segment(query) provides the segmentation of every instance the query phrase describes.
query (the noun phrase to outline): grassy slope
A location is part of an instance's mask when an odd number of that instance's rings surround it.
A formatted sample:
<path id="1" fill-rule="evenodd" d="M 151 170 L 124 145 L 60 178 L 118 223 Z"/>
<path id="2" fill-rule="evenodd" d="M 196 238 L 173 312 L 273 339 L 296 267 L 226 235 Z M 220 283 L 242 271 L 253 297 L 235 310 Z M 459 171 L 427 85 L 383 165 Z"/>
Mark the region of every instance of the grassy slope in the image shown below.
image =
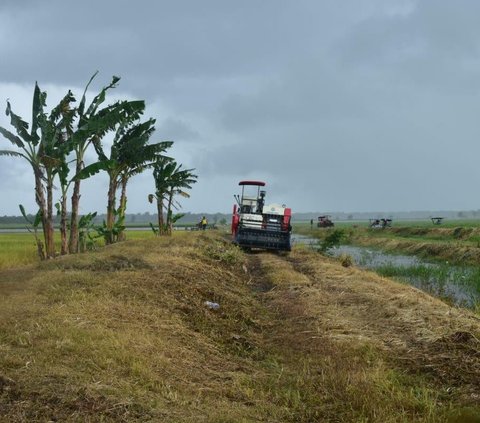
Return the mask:
<path id="1" fill-rule="evenodd" d="M 169 239 L 134 240 L 91 253 L 21 268 L 0 270 L 0 421 L 88 421 L 251 422 L 374 421 L 378 422 L 443 421 L 456 409 L 479 406 L 480 356 L 480 321 L 467 311 L 454 309 L 415 290 L 359 270 L 342 268 L 335 262 L 298 249 L 287 258 L 266 253 L 246 255 L 214 234 L 184 233 Z M 206 300 L 219 302 L 220 310 L 210 310 L 203 304 Z"/>

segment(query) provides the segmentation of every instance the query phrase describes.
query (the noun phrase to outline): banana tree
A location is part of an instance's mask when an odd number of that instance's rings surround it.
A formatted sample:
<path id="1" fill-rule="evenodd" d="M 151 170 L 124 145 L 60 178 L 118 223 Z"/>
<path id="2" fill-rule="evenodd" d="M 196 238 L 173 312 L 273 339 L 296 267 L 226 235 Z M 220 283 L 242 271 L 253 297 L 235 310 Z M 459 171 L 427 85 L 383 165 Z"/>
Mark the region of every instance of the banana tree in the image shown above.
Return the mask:
<path id="1" fill-rule="evenodd" d="M 98 213 L 94 212 L 82 216 L 79 220 L 79 246 L 80 252 L 84 252 L 88 249 L 96 249 L 96 239 L 101 235 L 93 235 L 92 232 L 95 232 L 94 220 L 97 214 Z"/>
<path id="2" fill-rule="evenodd" d="M 166 233 L 166 226 L 164 220 L 164 203 L 168 189 L 168 179 L 175 168 L 176 164 L 171 160 L 164 157 L 159 157 L 153 166 L 153 175 L 155 183 L 155 194 L 149 194 L 148 199 L 151 204 L 155 198 L 156 202 L 158 223 L 158 235 L 162 235 Z"/>
<path id="3" fill-rule="evenodd" d="M 41 211 L 39 210 L 36 214 L 33 221 L 26 214 L 24 206 L 20 204 L 19 207 L 21 213 L 25 220 L 29 225 L 25 227 L 29 233 L 33 233 L 35 241 L 37 248 L 37 252 L 40 259 L 45 259 L 44 244 L 38 236 L 38 227 L 41 222 Z"/>
<path id="4" fill-rule="evenodd" d="M 49 220 L 53 221 L 53 212 L 52 207 L 53 199 L 54 179 L 58 177 L 61 189 L 61 195 L 60 202 L 55 204 L 57 211 L 60 216 L 61 250 L 61 255 L 68 254 L 67 235 L 67 193 L 70 183 L 68 179 L 69 169 L 67 159 L 73 148 L 72 136 L 73 134 L 73 124 L 76 114 L 76 110 L 72 105 L 75 101 L 73 94 L 69 90 L 68 93 L 52 111 L 48 117 L 43 115 L 40 120 L 40 126 L 42 137 L 42 163 L 45 170 L 46 180 L 47 202 L 47 211 Z"/>
<path id="5" fill-rule="evenodd" d="M 185 189 L 191 189 L 192 184 L 196 183 L 197 176 L 192 173 L 193 169 L 182 169 L 182 165 L 178 165 L 177 162 L 164 157 L 157 160 L 153 167 L 153 173 L 156 189 L 155 194 L 150 194 L 148 198 L 151 204 L 155 198 L 157 204 L 158 224 L 158 230 L 160 235 L 165 234 L 170 234 L 172 230 L 173 220 L 173 215 L 172 208 L 177 208 L 174 202 L 174 195 L 179 194 L 185 197 L 189 196 Z M 165 203 L 166 201 L 166 213 L 167 221 L 165 222 L 164 217 Z"/>
<path id="6" fill-rule="evenodd" d="M 173 159 L 162 154 L 153 152 L 153 156 L 151 151 L 145 150 L 144 158 L 145 160 L 124 170 L 120 176 L 119 180 L 119 184 L 121 191 L 118 213 L 119 217 L 122 221 L 125 221 L 126 206 L 127 202 L 126 190 L 127 184 L 130 178 L 141 173 L 147 169 L 152 168 L 160 157 L 162 157 L 166 160 L 173 160 Z M 118 236 L 118 240 L 121 241 L 125 239 L 125 234 L 123 230 L 121 230 Z M 166 149 L 170 147 L 174 142 L 164 142 Z"/>
<path id="7" fill-rule="evenodd" d="M 167 220 L 166 224 L 168 233 L 171 234 L 174 221 L 174 217 L 172 208 L 178 209 L 180 205 L 178 202 L 174 203 L 174 195 L 180 195 L 188 199 L 191 196 L 185 191 L 191 189 L 193 184 L 197 182 L 198 176 L 192 173 L 195 169 L 182 169 L 182 165 L 180 163 L 174 170 L 170 177 L 170 182 L 169 189 L 167 193 L 168 200 L 167 205 Z"/>
<path id="8" fill-rule="evenodd" d="M 0 155 L 16 157 L 21 158 L 27 161 L 33 170 L 35 183 L 35 199 L 40 211 L 41 220 L 44 236 L 44 242 L 45 246 L 43 258 L 53 258 L 55 254 L 54 235 L 53 218 L 50 206 L 52 200 L 51 196 L 45 199 L 45 185 L 49 183 L 49 176 L 46 172 L 45 165 L 49 162 L 49 158 L 45 152 L 46 143 L 51 141 L 50 137 L 52 134 L 47 131 L 45 125 L 46 117 L 44 113 L 44 108 L 46 105 L 46 92 L 42 92 L 36 82 L 35 86 L 32 105 L 32 122 L 31 129 L 29 129 L 29 124 L 13 112 L 9 101 L 7 101 L 6 115 L 10 117 L 10 123 L 15 130 L 15 134 L 0 126 L 0 133 L 15 146 L 17 147 L 18 151 L 10 150 L 0 150 Z"/>
<path id="9" fill-rule="evenodd" d="M 98 161 L 84 168 L 78 177 L 86 178 L 102 170 L 106 171 L 109 177 L 109 184 L 107 206 L 107 214 L 105 228 L 105 240 L 107 244 L 115 242 L 122 230 L 114 231 L 116 219 L 124 220 L 126 204 L 126 187 L 129 179 L 134 175 L 139 173 L 149 166 L 171 146 L 173 142 L 167 141 L 149 145 L 149 140 L 154 130 L 154 118 L 142 123 L 131 123 L 129 117 L 118 127 L 108 157 L 100 141 L 95 141 L 94 146 L 98 156 Z M 122 186 L 122 199 L 118 210 L 116 206 L 116 192 L 120 185 Z"/>
<path id="10" fill-rule="evenodd" d="M 87 107 L 86 102 L 86 94 L 89 87 L 98 72 L 96 72 L 90 79 L 86 86 L 77 111 L 78 119 L 76 123 L 76 128 L 72 134 L 73 151 L 75 156 L 75 175 L 79 175 L 85 167 L 84 159 L 86 151 L 92 142 L 96 143 L 100 143 L 103 137 L 110 131 L 114 131 L 117 126 L 126 120 L 131 122 L 138 119 L 143 112 L 145 106 L 143 101 L 120 101 L 100 109 L 106 98 L 107 91 L 115 87 L 120 78 L 113 75 L 111 82 L 101 90 Z M 85 178 L 75 176 L 73 180 L 73 193 L 71 199 L 71 210 L 70 233 L 68 245 L 71 253 L 78 252 L 79 244 L 79 230 L 78 226 L 79 212 L 80 192 L 81 180 Z"/>

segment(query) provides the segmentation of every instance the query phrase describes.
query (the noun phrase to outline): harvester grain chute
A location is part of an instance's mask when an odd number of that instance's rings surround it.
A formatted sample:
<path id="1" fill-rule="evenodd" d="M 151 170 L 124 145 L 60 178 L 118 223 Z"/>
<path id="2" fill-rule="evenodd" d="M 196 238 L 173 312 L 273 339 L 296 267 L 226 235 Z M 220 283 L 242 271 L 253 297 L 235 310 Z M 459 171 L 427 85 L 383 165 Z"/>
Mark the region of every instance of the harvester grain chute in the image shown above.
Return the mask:
<path id="1" fill-rule="evenodd" d="M 242 247 L 247 248 L 255 248 L 290 251 L 291 247 L 291 209 L 284 205 L 274 204 L 265 205 L 265 198 L 266 192 L 260 188 L 265 186 L 265 183 L 260 181 L 241 181 L 238 185 L 242 187 L 241 195 L 236 195 L 237 204 L 233 206 L 232 227 L 233 242 Z"/>

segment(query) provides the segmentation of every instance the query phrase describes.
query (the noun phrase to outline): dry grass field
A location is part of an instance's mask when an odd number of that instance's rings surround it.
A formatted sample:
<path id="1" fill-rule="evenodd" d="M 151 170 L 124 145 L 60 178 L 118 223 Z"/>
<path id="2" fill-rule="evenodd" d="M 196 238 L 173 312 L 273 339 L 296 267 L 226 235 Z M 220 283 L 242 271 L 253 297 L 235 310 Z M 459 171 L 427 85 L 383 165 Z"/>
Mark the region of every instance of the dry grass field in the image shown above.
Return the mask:
<path id="1" fill-rule="evenodd" d="M 287 256 L 263 252 L 246 255 L 216 233 L 176 233 L 172 238 L 132 240 L 87 253 L 32 265 L 0 269 L 0 421 L 135 422 L 473 422 L 480 421 L 480 318 L 469 311 L 453 308 L 417 290 L 361 270 L 342 267 L 338 262 L 299 248 Z M 219 303 L 219 309 L 208 308 L 206 301 Z"/>

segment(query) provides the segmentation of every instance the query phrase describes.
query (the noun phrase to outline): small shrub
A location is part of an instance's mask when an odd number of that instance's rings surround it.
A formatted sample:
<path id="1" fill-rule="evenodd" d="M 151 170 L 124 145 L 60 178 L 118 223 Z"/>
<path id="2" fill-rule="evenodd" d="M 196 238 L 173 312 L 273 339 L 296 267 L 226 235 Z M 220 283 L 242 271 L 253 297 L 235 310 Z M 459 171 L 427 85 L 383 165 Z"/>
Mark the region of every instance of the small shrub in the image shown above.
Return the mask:
<path id="1" fill-rule="evenodd" d="M 468 237 L 472 233 L 472 229 L 470 228 L 458 227 L 454 229 L 453 233 L 453 237 L 456 239 L 464 239 Z"/>
<path id="2" fill-rule="evenodd" d="M 460 239 L 462 237 L 463 229 L 464 228 L 458 227 L 454 229 L 453 233 L 453 237 L 456 239 Z"/>
<path id="3" fill-rule="evenodd" d="M 330 249 L 339 245 L 340 245 L 341 241 L 345 238 L 345 234 L 343 230 L 337 229 L 336 229 L 326 236 L 324 240 L 321 242 L 320 246 L 320 250 L 322 253 L 326 253 Z"/>
<path id="4" fill-rule="evenodd" d="M 239 247 L 232 245 L 225 244 L 221 243 L 215 243 L 217 244 L 207 246 L 205 249 L 205 254 L 210 258 L 223 263 L 230 265 L 234 265 L 241 262 L 243 260 L 242 253 Z"/>
<path id="5" fill-rule="evenodd" d="M 354 261 L 351 255 L 344 253 L 343 253 L 339 256 L 339 260 L 342 266 L 345 267 L 349 267 L 353 265 L 354 263 Z"/>

